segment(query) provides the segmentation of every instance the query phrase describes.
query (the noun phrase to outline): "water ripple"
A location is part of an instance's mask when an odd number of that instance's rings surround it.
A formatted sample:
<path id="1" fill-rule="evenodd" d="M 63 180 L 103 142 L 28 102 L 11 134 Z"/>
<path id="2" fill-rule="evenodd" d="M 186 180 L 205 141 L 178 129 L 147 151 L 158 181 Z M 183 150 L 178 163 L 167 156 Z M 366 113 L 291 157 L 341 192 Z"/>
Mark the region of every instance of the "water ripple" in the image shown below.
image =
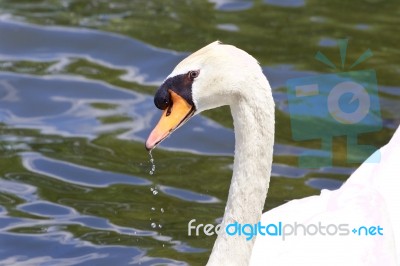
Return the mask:
<path id="1" fill-rule="evenodd" d="M 117 260 L 119 265 L 128 265 L 132 264 L 151 265 L 161 264 L 168 265 L 186 265 L 185 263 L 174 260 L 162 258 L 156 258 L 145 256 L 145 252 L 135 247 L 130 247 L 114 245 L 101 246 L 77 239 L 72 234 L 65 232 L 54 232 L 56 233 L 37 234 L 33 235 L 25 234 L 16 234 L 0 233 L 0 241 L 2 248 L 0 252 L 0 265 L 58 265 L 113 265 Z M 20 250 L 24 250 L 24 255 L 20 255 Z"/>
<path id="2" fill-rule="evenodd" d="M 214 197 L 207 195 L 198 193 L 184 189 L 175 188 L 173 187 L 163 186 L 159 186 L 160 190 L 166 194 L 180 199 L 185 201 L 189 201 L 201 203 L 216 203 L 220 202 L 220 200 Z"/>
<path id="3" fill-rule="evenodd" d="M 25 153 L 22 155 L 24 167 L 32 172 L 52 177 L 65 182 L 91 187 L 106 187 L 115 184 L 130 184 L 138 186 L 149 185 L 153 182 L 146 179 L 123 174 L 116 173 L 82 166 L 62 161 L 51 159 L 43 156 L 37 153 Z"/>
<path id="4" fill-rule="evenodd" d="M 154 47 L 136 40 L 120 35 L 93 30 L 50 26 L 46 27 L 33 25 L 25 23 L 12 21 L 6 16 L 0 16 L 0 36 L 2 36 L 2 40 L 0 44 L 0 60 L 7 60 L 54 61 L 58 62 L 57 68 L 64 67 L 70 61 L 65 61 L 65 58 L 82 58 L 115 69 L 124 69 L 126 72 L 121 78 L 125 80 L 151 85 L 158 84 L 168 75 L 168 70 L 172 68 L 188 54 L 180 53 Z M 118 47 L 118 53 L 109 52 L 115 47 Z"/>
<path id="5" fill-rule="evenodd" d="M 49 202 L 43 201 L 38 201 L 34 202 L 21 204 L 18 207 L 19 210 L 30 213 L 35 215 L 53 217 L 68 216 L 76 214 L 75 210 L 74 209 L 63 206 Z"/>
<path id="6" fill-rule="evenodd" d="M 27 201 L 31 201 L 37 199 L 37 195 L 36 194 L 37 188 L 33 186 L 14 181 L 8 180 L 0 179 L 0 192 L 3 192 L 18 196 L 18 197 L 23 199 Z"/>

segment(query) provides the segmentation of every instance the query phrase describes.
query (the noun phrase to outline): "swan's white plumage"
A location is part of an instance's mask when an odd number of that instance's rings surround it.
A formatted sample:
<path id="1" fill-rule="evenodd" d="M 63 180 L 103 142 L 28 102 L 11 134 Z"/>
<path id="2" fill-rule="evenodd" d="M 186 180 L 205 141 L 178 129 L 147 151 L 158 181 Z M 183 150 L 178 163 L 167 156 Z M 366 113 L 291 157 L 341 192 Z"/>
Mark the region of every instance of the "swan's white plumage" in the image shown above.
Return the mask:
<path id="1" fill-rule="evenodd" d="M 319 196 L 313 196 L 298 200 L 294 200 L 267 212 L 262 215 L 262 223 L 267 224 L 279 221 L 286 223 L 318 224 L 320 221 L 323 225 L 336 224 L 349 224 L 349 229 L 362 226 L 376 226 L 380 225 L 383 229 L 383 236 L 359 236 L 352 233 L 348 236 L 303 236 L 289 237 L 285 240 L 273 237 L 258 237 L 254 246 L 252 254 L 251 265 L 322 265 L 378 265 L 399 265 L 400 261 L 400 165 L 399 161 L 400 155 L 400 129 L 398 129 L 391 141 L 377 152 L 381 157 L 380 163 L 364 163 L 353 173 L 340 189 L 333 191 L 323 190 Z"/>
<path id="2" fill-rule="evenodd" d="M 218 237 L 212 251 L 208 265 L 245 265 L 249 263 L 255 265 L 400 265 L 400 128 L 396 133 L 391 142 L 380 150 L 381 160 L 378 164 L 363 164 L 339 190 L 333 191 L 322 190 L 321 195 L 291 201 L 260 216 L 268 189 L 272 160 L 272 152 L 274 136 L 274 105 L 270 86 L 256 60 L 245 52 L 231 45 L 223 45 L 215 41 L 181 61 L 168 77 L 172 77 L 193 70 L 200 70 L 200 74 L 192 86 L 192 96 L 198 112 L 224 105 L 230 105 L 234 122 L 236 140 L 234 170 L 222 226 L 234 221 L 241 223 L 257 223 L 260 219 L 263 224 L 275 222 L 294 223 L 349 224 L 349 229 L 359 226 L 380 226 L 384 228 L 384 236 L 366 237 L 354 236 L 304 236 L 291 237 L 283 241 L 279 238 L 265 236 L 257 237 L 253 248 L 254 241 L 245 241 L 243 237 L 231 237 L 222 232 Z"/>

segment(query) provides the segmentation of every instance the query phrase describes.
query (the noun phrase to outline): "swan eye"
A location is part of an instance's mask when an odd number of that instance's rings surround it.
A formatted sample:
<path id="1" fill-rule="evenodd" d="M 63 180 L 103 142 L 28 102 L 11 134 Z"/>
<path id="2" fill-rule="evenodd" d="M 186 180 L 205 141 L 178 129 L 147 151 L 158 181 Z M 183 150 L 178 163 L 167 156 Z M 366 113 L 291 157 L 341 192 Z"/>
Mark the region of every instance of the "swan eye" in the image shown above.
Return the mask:
<path id="1" fill-rule="evenodd" d="M 198 77 L 199 75 L 199 70 L 195 70 L 197 71 L 189 71 L 188 76 L 189 74 L 189 76 L 192 80 Z"/>

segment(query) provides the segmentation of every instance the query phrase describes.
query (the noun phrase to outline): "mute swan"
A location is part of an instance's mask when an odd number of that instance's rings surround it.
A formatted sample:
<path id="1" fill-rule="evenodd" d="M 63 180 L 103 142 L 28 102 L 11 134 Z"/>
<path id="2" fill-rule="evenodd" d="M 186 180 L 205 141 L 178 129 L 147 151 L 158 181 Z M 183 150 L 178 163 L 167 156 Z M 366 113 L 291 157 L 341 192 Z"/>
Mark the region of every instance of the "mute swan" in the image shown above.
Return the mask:
<path id="1" fill-rule="evenodd" d="M 148 150 L 152 149 L 193 116 L 205 110 L 229 104 L 233 116 L 235 133 L 235 149 L 233 175 L 221 228 L 236 222 L 243 224 L 257 224 L 260 220 L 263 225 L 274 223 L 313 225 L 330 226 L 330 232 L 323 234 L 305 235 L 300 228 L 297 236 L 287 237 L 284 241 L 281 237 L 259 235 L 247 241 L 245 236 L 232 236 L 222 229 L 217 238 L 207 265 L 380 265 L 399 265 L 400 259 L 400 137 L 399 128 L 388 145 L 380 149 L 381 162 L 377 164 L 362 164 L 340 189 L 333 191 L 322 190 L 321 195 L 291 201 L 261 215 L 269 187 L 274 139 L 274 103 L 270 86 L 257 61 L 247 53 L 233 46 L 214 42 L 189 56 L 179 63 L 156 92 L 154 100 L 156 106 L 163 111 L 160 121 L 149 135 L 145 145 Z M 334 229 L 342 224 L 347 224 L 347 235 L 340 235 Z M 366 230 L 359 235 L 349 230 L 365 226 Z M 375 228 L 367 232 L 371 226 Z"/>

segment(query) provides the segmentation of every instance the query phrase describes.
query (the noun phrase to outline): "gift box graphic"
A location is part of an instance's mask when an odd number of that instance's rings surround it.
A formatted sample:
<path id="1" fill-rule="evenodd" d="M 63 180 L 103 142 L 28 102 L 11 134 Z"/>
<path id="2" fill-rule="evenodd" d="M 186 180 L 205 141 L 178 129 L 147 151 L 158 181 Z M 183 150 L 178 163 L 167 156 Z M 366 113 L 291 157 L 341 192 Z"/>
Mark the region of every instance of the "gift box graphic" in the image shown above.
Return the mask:
<path id="1" fill-rule="evenodd" d="M 375 163 L 380 161 L 379 152 L 373 153 L 378 149 L 372 145 L 358 144 L 358 134 L 379 131 L 382 127 L 376 74 L 375 70 L 359 70 L 292 79 L 287 81 L 288 97 L 288 105 L 291 124 L 291 131 L 294 141 L 300 141 L 321 139 L 321 150 L 309 150 L 299 157 L 299 167 L 311 168 L 332 165 L 332 139 L 336 136 L 347 136 L 347 162 L 352 163 L 362 162 L 374 153 L 367 162 Z M 339 44 L 343 69 L 347 45 L 347 40 L 340 40 Z M 334 64 L 321 53 L 317 53 L 316 58 L 328 65 L 335 68 Z M 352 65 L 350 69 L 372 55 L 369 49 Z"/>

